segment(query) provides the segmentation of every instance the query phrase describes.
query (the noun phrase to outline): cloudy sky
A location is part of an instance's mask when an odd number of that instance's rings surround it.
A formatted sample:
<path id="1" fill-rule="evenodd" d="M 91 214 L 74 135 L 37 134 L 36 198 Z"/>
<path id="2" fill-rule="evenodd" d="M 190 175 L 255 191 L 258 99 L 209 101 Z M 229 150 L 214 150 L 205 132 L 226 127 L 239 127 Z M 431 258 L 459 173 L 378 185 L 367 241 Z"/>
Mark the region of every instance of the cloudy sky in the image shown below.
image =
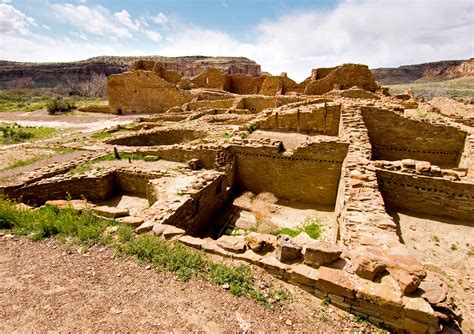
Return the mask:
<path id="1" fill-rule="evenodd" d="M 371 67 L 393 66 L 431 61 L 474 57 L 474 0 L 276 0 L 137 0 L 133 1 L 115 0 L 0 0 L 0 59 L 22 61 L 72 61 L 100 55 L 153 55 L 176 56 L 186 55 L 243 56 L 253 59 L 262 65 L 262 69 L 277 74 L 284 71 L 299 81 L 309 75 L 311 68 L 335 65 L 346 62 L 366 63 Z"/>

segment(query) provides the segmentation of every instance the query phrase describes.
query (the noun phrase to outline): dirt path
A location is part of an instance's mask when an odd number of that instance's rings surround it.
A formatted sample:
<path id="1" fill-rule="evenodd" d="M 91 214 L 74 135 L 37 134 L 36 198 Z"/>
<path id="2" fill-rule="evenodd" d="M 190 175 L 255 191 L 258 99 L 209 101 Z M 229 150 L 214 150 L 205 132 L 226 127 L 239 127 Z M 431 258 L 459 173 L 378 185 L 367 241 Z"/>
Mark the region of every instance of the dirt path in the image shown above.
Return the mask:
<path id="1" fill-rule="evenodd" d="M 178 280 L 169 274 L 145 269 L 145 265 L 134 260 L 117 258 L 113 250 L 99 247 L 92 248 L 90 253 L 80 254 L 75 249 L 67 254 L 63 246 L 52 240 L 33 242 L 23 238 L 9 239 L 0 235 L 0 323 L 0 332 L 29 331 L 95 332 L 100 331 L 139 332 L 187 332 L 194 331 L 214 333 L 253 331 L 330 333 L 353 332 L 371 332 L 377 330 L 369 324 L 356 322 L 353 316 L 329 306 L 321 306 L 320 300 L 297 288 L 277 280 L 256 268 L 257 284 L 293 290 L 293 299 L 280 306 L 265 308 L 253 300 L 235 297 L 220 287 L 195 278 L 186 283 Z"/>

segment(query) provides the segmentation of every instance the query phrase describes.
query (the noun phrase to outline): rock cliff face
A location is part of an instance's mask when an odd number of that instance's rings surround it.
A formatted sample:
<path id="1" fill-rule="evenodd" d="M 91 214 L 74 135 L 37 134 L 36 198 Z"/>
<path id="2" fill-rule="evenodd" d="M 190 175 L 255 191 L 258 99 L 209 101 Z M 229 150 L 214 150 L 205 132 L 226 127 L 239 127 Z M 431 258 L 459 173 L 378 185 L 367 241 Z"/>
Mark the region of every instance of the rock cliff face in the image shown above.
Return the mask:
<path id="1" fill-rule="evenodd" d="M 425 81 L 432 81 L 447 80 L 467 76 L 474 76 L 474 58 L 466 60 L 459 60 L 443 61 L 411 65 L 406 65 L 395 68 L 384 68 L 372 69 L 372 73 L 377 81 L 382 84 L 393 84 L 408 83 L 416 80 Z"/>
<path id="2" fill-rule="evenodd" d="M 258 76 L 261 72 L 260 65 L 253 61 L 243 57 L 206 57 L 202 56 L 180 57 L 165 57 L 157 56 L 135 57 L 111 57 L 103 56 L 89 59 L 82 61 L 63 63 L 28 63 L 5 61 L 0 61 L 0 88 L 17 87 L 20 85 L 32 85 L 36 87 L 52 87 L 70 80 L 82 82 L 90 79 L 94 73 L 107 76 L 111 74 L 121 73 L 127 71 L 134 61 L 141 59 L 149 59 L 158 60 L 162 62 L 166 70 L 175 70 L 183 76 L 190 77 L 198 74 L 211 67 L 216 67 L 226 73 L 233 74 L 248 74 L 254 76 Z"/>

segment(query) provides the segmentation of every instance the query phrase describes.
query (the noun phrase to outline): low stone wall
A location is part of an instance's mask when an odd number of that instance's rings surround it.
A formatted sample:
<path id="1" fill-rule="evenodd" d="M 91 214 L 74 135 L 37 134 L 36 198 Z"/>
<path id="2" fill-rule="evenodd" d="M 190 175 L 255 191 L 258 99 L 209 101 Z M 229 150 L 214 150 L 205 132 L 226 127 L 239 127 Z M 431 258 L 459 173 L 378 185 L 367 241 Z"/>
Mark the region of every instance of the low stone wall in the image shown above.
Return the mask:
<path id="1" fill-rule="evenodd" d="M 194 158 L 198 158 L 201 162 L 203 167 L 207 169 L 211 169 L 215 167 L 217 152 L 220 148 L 216 146 L 210 145 L 199 145 L 198 147 L 194 146 L 186 145 L 174 145 L 174 146 L 151 148 L 149 149 L 140 149 L 136 152 L 140 152 L 146 155 L 159 156 L 161 159 L 169 161 L 181 162 L 185 163 Z"/>
<path id="2" fill-rule="evenodd" d="M 369 132 L 370 142 L 373 147 L 373 154 L 372 158 L 378 160 L 392 160 L 411 159 L 425 161 L 442 166 L 453 166 L 457 165 L 464 143 L 466 137 L 466 133 L 456 128 L 444 125 L 435 125 L 425 121 L 413 120 L 398 114 L 393 111 L 381 109 L 373 107 L 362 107 L 362 113 L 364 122 Z"/>
<path id="3" fill-rule="evenodd" d="M 258 145 L 261 147 L 250 145 L 240 145 L 231 146 L 236 157 L 235 164 L 236 182 L 239 188 L 255 193 L 270 192 L 279 198 L 326 205 L 334 205 L 336 197 L 342 163 L 347 151 L 347 144 L 335 141 L 314 143 L 299 147 L 294 153 L 279 152 L 279 147 Z"/>
<path id="4" fill-rule="evenodd" d="M 407 209 L 416 212 L 434 215 L 451 217 L 470 224 L 474 224 L 474 183 L 459 182 L 455 182 L 440 178 L 420 176 L 414 176 L 409 174 L 378 169 L 376 172 L 382 194 L 386 205 L 390 207 Z"/>
<path id="5" fill-rule="evenodd" d="M 48 200 L 65 199 L 69 197 L 73 199 L 80 199 L 84 197 L 91 201 L 104 200 L 110 196 L 114 188 L 114 175 L 113 171 L 104 171 L 93 174 L 73 175 L 74 176 L 63 175 L 45 179 L 4 193 L 11 198 L 20 198 L 25 203 L 33 205 L 42 205 Z"/>
<path id="6" fill-rule="evenodd" d="M 115 145 L 138 146 L 170 145 L 180 143 L 182 143 L 193 140 L 206 137 L 207 133 L 202 131 L 198 131 L 189 129 L 164 129 L 159 128 L 146 131 L 140 131 L 136 133 L 113 138 L 106 141 L 109 144 Z"/>

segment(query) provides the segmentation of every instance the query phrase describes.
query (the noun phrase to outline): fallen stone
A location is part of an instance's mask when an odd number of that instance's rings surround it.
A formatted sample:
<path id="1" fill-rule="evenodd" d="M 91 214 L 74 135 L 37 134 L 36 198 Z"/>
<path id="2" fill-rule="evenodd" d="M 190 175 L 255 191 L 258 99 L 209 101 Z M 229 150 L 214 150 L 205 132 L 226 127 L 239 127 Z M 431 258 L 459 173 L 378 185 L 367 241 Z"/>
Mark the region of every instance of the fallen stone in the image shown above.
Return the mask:
<path id="1" fill-rule="evenodd" d="M 376 276 L 386 270 L 386 263 L 381 260 L 381 259 L 376 257 L 369 254 L 360 254 L 355 256 L 354 256 L 352 260 L 355 268 L 355 272 L 359 277 L 373 281 Z"/>
<path id="2" fill-rule="evenodd" d="M 356 294 L 356 297 L 365 301 L 373 305 L 377 305 L 377 309 L 385 313 L 388 311 L 395 313 L 400 317 L 399 313 L 402 309 L 402 296 L 397 286 L 397 284 L 391 276 L 384 276 L 379 284 L 369 281 L 364 281 L 359 287 Z"/>
<path id="3" fill-rule="evenodd" d="M 188 163 L 188 167 L 192 170 L 198 170 L 202 168 L 202 165 L 201 161 L 197 158 L 192 158 Z"/>
<path id="4" fill-rule="evenodd" d="M 392 277 L 396 280 L 400 288 L 403 295 L 409 294 L 415 291 L 418 287 L 420 283 L 420 278 L 416 276 L 409 273 L 408 271 L 401 268 L 396 269 L 391 267 L 388 271 Z"/>
<path id="5" fill-rule="evenodd" d="M 142 234 L 148 232 L 152 230 L 154 225 L 153 223 L 149 221 L 145 221 L 139 226 L 135 229 L 135 232 L 138 234 Z"/>
<path id="6" fill-rule="evenodd" d="M 429 173 L 431 169 L 431 165 L 429 162 L 425 161 L 417 161 L 415 167 L 416 173 L 421 174 L 425 173 Z"/>
<path id="7" fill-rule="evenodd" d="M 132 227 L 137 227 L 141 225 L 144 221 L 144 219 L 136 217 L 131 216 L 127 216 L 125 217 L 117 218 L 116 221 L 120 223 L 128 225 Z"/>
<path id="8" fill-rule="evenodd" d="M 433 324 L 437 323 L 437 318 L 434 313 L 434 310 L 428 302 L 422 298 L 414 298 L 403 296 L 403 304 L 406 316 L 412 319 L 428 324 Z"/>
<path id="9" fill-rule="evenodd" d="M 222 248 L 230 252 L 237 253 L 242 253 L 245 251 L 245 247 L 246 247 L 244 242 L 241 238 L 232 236 L 224 235 L 217 240 L 217 245 Z"/>
<path id="10" fill-rule="evenodd" d="M 314 242 L 306 244 L 304 254 L 304 263 L 317 268 L 323 265 L 332 263 L 339 259 L 342 252 L 342 248 L 337 245 L 324 242 Z"/>
<path id="11" fill-rule="evenodd" d="M 152 230 L 155 235 L 159 237 L 162 236 L 163 233 L 168 225 L 164 224 L 154 224 Z"/>
<path id="12" fill-rule="evenodd" d="M 286 235 L 278 235 L 276 245 L 276 256 L 279 261 L 286 263 L 290 263 L 300 261 L 302 257 L 302 247 L 295 242 L 292 238 Z"/>
<path id="13" fill-rule="evenodd" d="M 94 206 L 96 207 L 92 207 L 92 211 L 96 214 L 107 218 L 116 218 L 126 216 L 129 214 L 128 210 L 124 209 L 120 209 L 115 207 L 103 206 Z"/>
<path id="14" fill-rule="evenodd" d="M 422 292 L 421 297 L 427 300 L 431 304 L 435 305 L 440 303 L 444 301 L 448 294 L 448 288 L 446 284 L 437 277 L 432 275 L 430 275 L 420 282 L 419 288 Z"/>
<path id="15" fill-rule="evenodd" d="M 276 237 L 272 235 L 267 234 L 263 234 L 252 232 L 245 236 L 245 243 L 249 248 L 255 252 L 259 253 L 272 251 L 274 250 L 274 246 L 276 242 Z"/>

